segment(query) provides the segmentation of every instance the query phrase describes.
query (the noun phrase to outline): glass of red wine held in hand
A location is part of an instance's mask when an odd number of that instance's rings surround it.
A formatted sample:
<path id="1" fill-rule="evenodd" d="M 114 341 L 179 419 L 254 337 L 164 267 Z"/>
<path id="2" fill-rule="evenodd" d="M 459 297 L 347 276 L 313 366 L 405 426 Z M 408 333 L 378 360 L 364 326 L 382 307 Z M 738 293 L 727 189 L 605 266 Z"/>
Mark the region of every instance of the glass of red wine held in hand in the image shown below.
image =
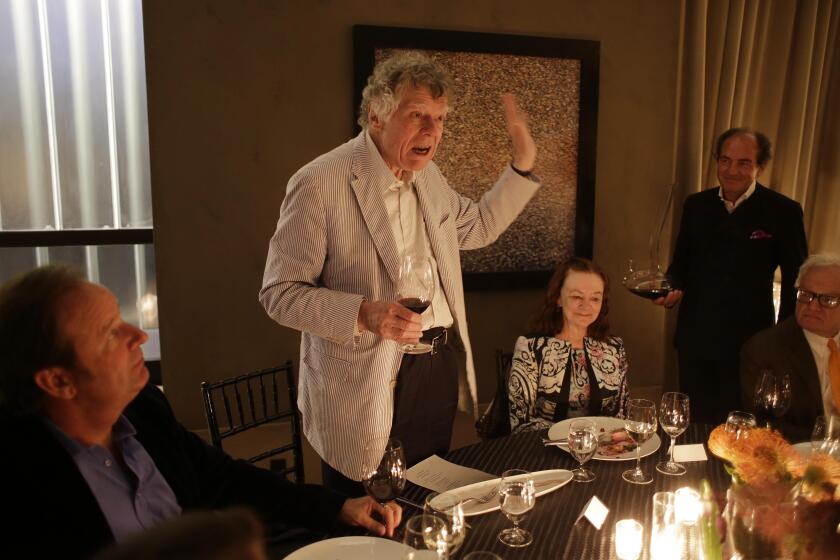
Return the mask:
<path id="1" fill-rule="evenodd" d="M 430 257 L 414 253 L 408 253 L 403 258 L 400 269 L 398 284 L 398 301 L 401 305 L 418 314 L 424 313 L 431 304 L 435 289 L 435 265 Z M 421 341 L 414 344 L 401 344 L 401 350 L 408 354 L 421 354 L 430 352 L 432 348 L 430 344 Z"/>
<path id="2" fill-rule="evenodd" d="M 401 494 L 404 488 L 406 480 L 406 466 L 403 448 L 400 441 L 394 438 L 383 437 L 370 440 L 365 447 L 365 459 L 362 483 L 368 495 L 383 505 L 398 498 Z"/>
<path id="3" fill-rule="evenodd" d="M 771 419 L 781 419 L 791 405 L 791 389 L 789 376 L 785 373 L 778 373 L 768 369 L 763 371 L 755 389 L 754 398 L 754 405 L 759 421 L 766 424 L 769 429 Z"/>

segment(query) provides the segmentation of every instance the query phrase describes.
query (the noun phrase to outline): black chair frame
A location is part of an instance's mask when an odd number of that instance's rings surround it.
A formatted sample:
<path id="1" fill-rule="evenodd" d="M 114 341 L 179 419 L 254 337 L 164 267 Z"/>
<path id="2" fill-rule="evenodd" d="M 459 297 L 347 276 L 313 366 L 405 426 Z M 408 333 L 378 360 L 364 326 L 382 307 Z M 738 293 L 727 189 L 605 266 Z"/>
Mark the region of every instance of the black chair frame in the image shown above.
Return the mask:
<path id="1" fill-rule="evenodd" d="M 223 440 L 264 424 L 286 420 L 290 421 L 292 439 L 291 443 L 273 448 L 248 458 L 248 462 L 255 463 L 276 455 L 292 452 L 293 465 L 275 471 L 285 476 L 293 473 L 296 483 L 304 483 L 304 475 L 300 421 L 297 409 L 297 396 L 292 361 L 287 361 L 284 365 L 252 372 L 217 382 L 201 382 L 201 389 L 207 422 L 212 444 L 219 449 L 223 449 Z M 284 376 L 286 381 L 289 408 L 280 408 L 280 397 L 282 389 L 277 386 L 283 381 L 277 379 Z M 226 427 L 220 427 L 214 395 L 218 395 L 221 400 Z"/>
<path id="2" fill-rule="evenodd" d="M 480 438 L 487 439 L 501 437 L 510 433 L 509 405 L 507 388 L 509 373 L 512 365 L 513 353 L 496 349 L 496 393 L 493 400 L 488 408 L 476 423 L 476 429 Z"/>

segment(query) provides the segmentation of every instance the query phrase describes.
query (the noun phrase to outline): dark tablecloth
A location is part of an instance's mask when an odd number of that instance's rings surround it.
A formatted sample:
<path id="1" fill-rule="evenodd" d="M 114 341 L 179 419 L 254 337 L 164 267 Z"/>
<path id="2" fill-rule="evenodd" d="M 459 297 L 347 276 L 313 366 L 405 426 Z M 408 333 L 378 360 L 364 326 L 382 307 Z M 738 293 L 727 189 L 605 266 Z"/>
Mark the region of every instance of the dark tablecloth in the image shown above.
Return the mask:
<path id="1" fill-rule="evenodd" d="M 635 464 L 630 461 L 590 461 L 587 466 L 596 473 L 597 479 L 589 483 L 570 482 L 554 492 L 538 497 L 534 508 L 520 525 L 533 533 L 534 543 L 524 549 L 512 549 L 497 541 L 498 532 L 513 524 L 499 511 L 466 518 L 470 526 L 463 546 L 455 558 L 462 558 L 466 552 L 477 550 L 491 550 L 506 559 L 614 559 L 613 530 L 616 521 L 631 517 L 645 525 L 645 544 L 648 540 L 653 494 L 658 491 L 672 491 L 683 486 L 691 486 L 698 490 L 702 479 L 707 479 L 718 496 L 724 497 L 730 481 L 722 462 L 707 452 L 709 461 L 683 463 L 688 472 L 681 476 L 668 476 L 655 471 L 655 464 L 667 458 L 669 438 L 660 430 L 661 445 L 658 451 L 642 460 L 643 470 L 654 475 L 653 483 L 646 485 L 629 484 L 622 479 L 621 473 Z M 444 459 L 457 464 L 478 469 L 499 476 L 505 469 L 520 468 L 532 471 L 563 468 L 571 470 L 578 465 L 567 451 L 542 445 L 540 438 L 545 435 L 545 431 L 524 433 L 486 441 L 450 452 Z M 586 520 L 574 523 L 586 503 L 595 494 L 610 510 L 601 530 L 597 530 Z M 713 426 L 693 425 L 677 439 L 677 444 L 705 443 Z M 403 496 L 416 504 L 422 504 L 429 490 L 409 483 Z M 418 513 L 416 509 L 404 505 L 406 518 Z M 642 558 L 647 559 L 647 543 Z"/>

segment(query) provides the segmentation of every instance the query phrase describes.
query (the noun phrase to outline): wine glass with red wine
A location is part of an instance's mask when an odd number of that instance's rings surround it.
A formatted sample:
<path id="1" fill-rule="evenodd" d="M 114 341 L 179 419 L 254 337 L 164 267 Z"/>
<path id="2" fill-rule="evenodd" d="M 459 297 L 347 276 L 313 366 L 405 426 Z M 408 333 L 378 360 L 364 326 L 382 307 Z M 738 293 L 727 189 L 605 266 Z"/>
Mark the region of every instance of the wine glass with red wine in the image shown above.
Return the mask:
<path id="1" fill-rule="evenodd" d="M 771 419 L 781 419 L 791 405 L 791 388 L 789 374 L 781 373 L 767 369 L 761 372 L 761 376 L 755 388 L 754 399 L 755 410 L 760 422 L 765 423 L 769 429 Z"/>
<path id="2" fill-rule="evenodd" d="M 369 440 L 365 447 L 365 459 L 362 483 L 368 495 L 382 504 L 392 501 L 400 496 L 404 488 L 406 480 L 406 466 L 403 448 L 401 442 L 395 438 L 382 437 Z"/>
<path id="3" fill-rule="evenodd" d="M 406 253 L 403 258 L 400 269 L 398 284 L 398 303 L 414 312 L 422 315 L 431 305 L 435 289 L 435 265 L 430 257 L 414 253 Z M 430 352 L 432 348 L 431 344 L 421 341 L 416 344 L 401 344 L 401 350 L 408 354 L 421 354 Z"/>
<path id="4" fill-rule="evenodd" d="M 670 277 L 663 273 L 657 264 L 648 268 L 636 269 L 633 260 L 630 259 L 627 272 L 622 280 L 622 284 L 632 293 L 643 298 L 653 300 L 666 296 L 673 290 Z"/>

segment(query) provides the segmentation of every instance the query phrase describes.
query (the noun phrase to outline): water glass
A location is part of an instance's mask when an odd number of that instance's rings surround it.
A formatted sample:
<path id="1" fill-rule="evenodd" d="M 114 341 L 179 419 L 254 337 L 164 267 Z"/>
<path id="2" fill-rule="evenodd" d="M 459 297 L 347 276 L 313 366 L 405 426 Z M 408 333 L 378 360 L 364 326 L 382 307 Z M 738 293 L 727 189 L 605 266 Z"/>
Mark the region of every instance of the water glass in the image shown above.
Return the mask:
<path id="1" fill-rule="evenodd" d="M 504 471 L 500 484 L 499 491 L 500 509 L 515 526 L 501 531 L 498 538 L 505 545 L 516 548 L 528 546 L 532 543 L 533 538 L 530 532 L 519 527 L 519 524 L 528 512 L 535 506 L 535 488 L 533 479 L 528 471 L 516 469 Z"/>
<path id="2" fill-rule="evenodd" d="M 446 548 L 446 532 L 445 525 L 441 519 L 432 515 L 420 514 L 412 517 L 406 522 L 403 535 L 403 543 L 413 550 L 403 556 L 403 560 L 431 560 L 448 559 Z"/>
<path id="3" fill-rule="evenodd" d="M 568 445 L 570 453 L 579 463 L 579 468 L 573 470 L 573 480 L 577 482 L 590 482 L 596 479 L 595 474 L 584 466 L 594 455 L 598 448 L 598 429 L 595 421 L 582 419 L 573 421 L 570 425 L 568 436 Z"/>
<path id="4" fill-rule="evenodd" d="M 653 477 L 642 470 L 640 464 L 641 446 L 655 435 L 657 424 L 656 406 L 652 401 L 645 399 L 629 399 L 625 422 L 625 429 L 636 444 L 636 453 L 637 459 L 635 468 L 624 471 L 621 476 L 625 481 L 636 484 L 648 484 L 653 481 Z"/>
<path id="5" fill-rule="evenodd" d="M 817 416 L 814 427 L 812 432 L 811 441 L 812 452 L 828 454 L 834 456 L 840 455 L 840 416 L 835 415 Z"/>
<path id="6" fill-rule="evenodd" d="M 658 492 L 653 495 L 653 506 L 651 522 L 650 556 L 652 560 L 672 560 L 675 552 L 678 548 L 678 537 L 677 532 L 675 496 L 674 492 Z"/>
<path id="7" fill-rule="evenodd" d="M 488 551 L 473 551 L 464 556 L 464 560 L 503 560 L 500 556 L 492 552 Z"/>
<path id="8" fill-rule="evenodd" d="M 728 414 L 724 430 L 728 433 L 733 434 L 736 440 L 748 437 L 749 431 L 757 427 L 757 421 L 755 416 L 751 413 L 740 411 L 733 411 Z"/>
<path id="9" fill-rule="evenodd" d="M 424 505 L 424 514 L 436 516 L 444 522 L 446 531 L 446 543 L 448 555 L 453 555 L 462 545 L 466 535 L 466 526 L 461 498 L 453 493 L 440 493 L 432 492 L 426 498 Z"/>

